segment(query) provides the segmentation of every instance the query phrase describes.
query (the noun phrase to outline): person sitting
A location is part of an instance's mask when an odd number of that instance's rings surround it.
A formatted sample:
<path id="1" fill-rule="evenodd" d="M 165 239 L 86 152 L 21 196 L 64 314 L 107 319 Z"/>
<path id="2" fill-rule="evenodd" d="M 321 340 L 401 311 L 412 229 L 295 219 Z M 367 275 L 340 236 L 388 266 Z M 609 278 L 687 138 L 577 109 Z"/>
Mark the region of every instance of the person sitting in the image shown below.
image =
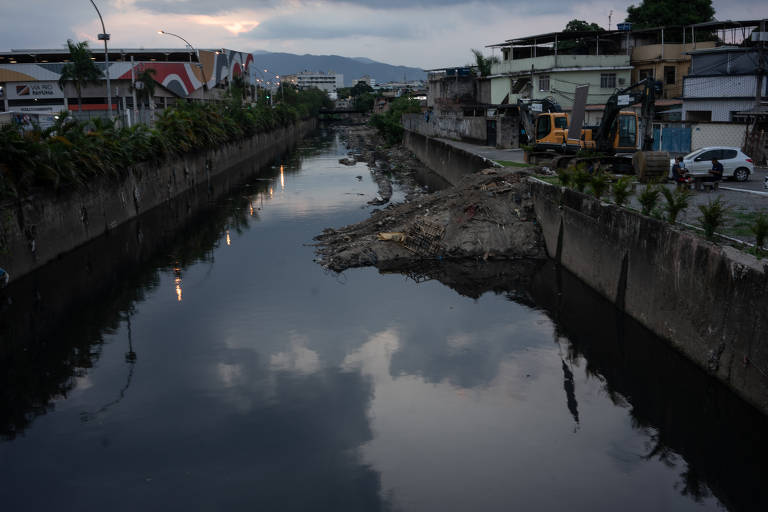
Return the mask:
<path id="1" fill-rule="evenodd" d="M 679 156 L 675 158 L 675 162 L 672 166 L 672 178 L 675 183 L 685 183 L 685 178 L 687 173 L 683 164 L 683 158 Z"/>
<path id="2" fill-rule="evenodd" d="M 672 167 L 672 171 L 673 179 L 678 185 L 682 185 L 691 182 L 691 178 L 686 169 L 684 165 L 682 157 L 676 157 L 675 162 Z"/>
<path id="3" fill-rule="evenodd" d="M 709 172 L 709 176 L 703 176 L 700 181 L 707 182 L 717 182 L 721 181 L 723 175 L 724 169 L 721 163 L 715 158 L 712 159 L 712 168 Z"/>

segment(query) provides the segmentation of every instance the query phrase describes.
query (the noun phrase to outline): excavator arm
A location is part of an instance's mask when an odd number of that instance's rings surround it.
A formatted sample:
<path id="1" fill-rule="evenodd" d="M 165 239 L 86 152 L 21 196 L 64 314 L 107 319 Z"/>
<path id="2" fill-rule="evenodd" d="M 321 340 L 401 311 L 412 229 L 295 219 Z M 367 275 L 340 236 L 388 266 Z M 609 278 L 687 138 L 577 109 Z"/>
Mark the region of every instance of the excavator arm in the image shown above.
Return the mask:
<path id="1" fill-rule="evenodd" d="M 517 103 L 519 110 L 522 124 L 529 138 L 529 141 L 535 141 L 535 121 L 537 116 L 540 112 L 531 110 L 531 104 L 541 104 L 542 107 L 541 112 L 562 112 L 560 105 L 545 97 L 544 99 L 525 102 L 519 99 Z"/>
<path id="2" fill-rule="evenodd" d="M 652 124 L 655 114 L 655 103 L 656 85 L 654 80 L 649 77 L 620 90 L 615 91 L 605 104 L 603 116 L 595 137 L 595 146 L 597 151 L 606 154 L 613 154 L 615 150 L 613 143 L 618 127 L 617 118 L 621 110 L 619 103 L 619 97 L 623 95 L 630 95 L 631 104 L 641 102 L 641 113 L 640 118 L 642 138 L 641 150 L 646 151 L 652 150 L 653 144 L 653 137 Z"/>

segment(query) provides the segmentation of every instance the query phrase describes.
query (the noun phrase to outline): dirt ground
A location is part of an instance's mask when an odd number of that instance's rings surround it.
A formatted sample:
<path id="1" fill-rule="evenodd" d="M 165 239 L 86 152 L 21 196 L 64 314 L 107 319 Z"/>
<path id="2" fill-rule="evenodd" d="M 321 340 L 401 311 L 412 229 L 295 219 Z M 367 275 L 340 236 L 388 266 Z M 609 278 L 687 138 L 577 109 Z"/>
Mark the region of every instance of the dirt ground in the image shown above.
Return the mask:
<path id="1" fill-rule="evenodd" d="M 381 269 L 403 268 L 424 262 L 526 259 L 544 259 L 546 254 L 539 227 L 536 222 L 532 203 L 524 179 L 527 174 L 518 170 L 493 168 L 466 176 L 458 185 L 430 193 L 417 183 L 415 177 L 422 164 L 403 146 L 384 149 L 380 144 L 374 130 L 366 127 L 349 127 L 344 135 L 351 153 L 348 158 L 367 162 L 379 187 L 378 204 L 388 202 L 393 182 L 405 192 L 405 201 L 373 212 L 370 218 L 356 224 L 336 229 L 328 227 L 318 238 L 317 261 L 327 268 L 339 272 L 352 267 L 375 266 Z"/>

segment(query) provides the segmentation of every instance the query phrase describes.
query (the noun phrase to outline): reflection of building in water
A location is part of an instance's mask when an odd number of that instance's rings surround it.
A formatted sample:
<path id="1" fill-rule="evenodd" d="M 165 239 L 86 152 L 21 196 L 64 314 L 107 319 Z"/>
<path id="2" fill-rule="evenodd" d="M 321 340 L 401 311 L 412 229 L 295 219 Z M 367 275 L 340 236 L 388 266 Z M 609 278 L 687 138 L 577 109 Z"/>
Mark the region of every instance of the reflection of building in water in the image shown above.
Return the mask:
<path id="1" fill-rule="evenodd" d="M 574 419 L 578 429 L 579 423 L 578 404 L 575 393 L 575 385 L 573 373 L 564 360 L 561 359 L 564 376 L 564 387 L 566 394 L 567 407 Z"/>
<path id="2" fill-rule="evenodd" d="M 175 279 L 174 277 L 176 296 L 177 294 L 177 299 L 180 303 L 182 300 L 182 288 L 181 286 L 182 282 L 181 269 L 178 267 L 174 267 L 174 273 Z"/>

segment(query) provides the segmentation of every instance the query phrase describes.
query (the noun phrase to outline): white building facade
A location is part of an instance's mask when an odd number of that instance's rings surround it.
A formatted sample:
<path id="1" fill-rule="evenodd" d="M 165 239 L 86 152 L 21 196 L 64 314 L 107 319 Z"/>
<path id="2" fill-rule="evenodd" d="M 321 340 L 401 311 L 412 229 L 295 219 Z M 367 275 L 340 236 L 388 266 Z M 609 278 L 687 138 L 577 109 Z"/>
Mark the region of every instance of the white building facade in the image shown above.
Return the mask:
<path id="1" fill-rule="evenodd" d="M 343 74 L 339 74 L 331 72 L 327 73 L 319 72 L 310 72 L 306 71 L 296 74 L 283 76 L 283 80 L 287 82 L 295 85 L 302 89 L 316 88 L 326 92 L 330 95 L 335 95 L 338 89 L 344 87 L 344 79 Z"/>

